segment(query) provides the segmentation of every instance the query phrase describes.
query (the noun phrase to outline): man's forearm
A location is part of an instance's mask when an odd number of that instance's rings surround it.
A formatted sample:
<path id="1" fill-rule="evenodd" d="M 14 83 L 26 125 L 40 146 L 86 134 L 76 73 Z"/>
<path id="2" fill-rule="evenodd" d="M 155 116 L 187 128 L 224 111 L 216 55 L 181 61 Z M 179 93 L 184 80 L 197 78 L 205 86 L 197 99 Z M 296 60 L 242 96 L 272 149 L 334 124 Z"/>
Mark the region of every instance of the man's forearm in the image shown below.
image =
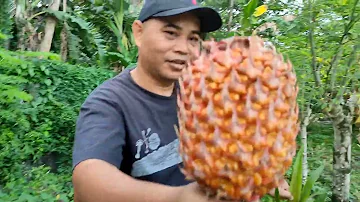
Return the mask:
<path id="1" fill-rule="evenodd" d="M 114 167 L 100 160 L 89 160 L 78 165 L 74 170 L 73 179 L 75 198 L 75 202 L 176 202 L 182 188 L 168 186 L 137 180 L 126 175 Z"/>

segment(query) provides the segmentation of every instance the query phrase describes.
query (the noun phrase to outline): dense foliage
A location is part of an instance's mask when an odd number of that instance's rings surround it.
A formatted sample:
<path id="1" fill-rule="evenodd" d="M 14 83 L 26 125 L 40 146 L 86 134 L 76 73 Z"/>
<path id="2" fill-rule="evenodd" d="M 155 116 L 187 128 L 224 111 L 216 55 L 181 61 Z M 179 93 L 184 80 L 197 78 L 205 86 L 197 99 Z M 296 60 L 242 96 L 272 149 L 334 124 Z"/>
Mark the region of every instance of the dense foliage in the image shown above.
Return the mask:
<path id="1" fill-rule="evenodd" d="M 2 146 L 0 150 L 0 183 L 3 187 L 0 194 L 0 201 L 11 201 L 23 197 L 28 201 L 32 198 L 36 201 L 47 201 L 59 195 L 61 199 L 71 198 L 71 181 L 70 177 L 71 167 L 71 154 L 76 118 L 81 104 L 92 90 L 105 80 L 113 76 L 113 72 L 108 70 L 69 65 L 63 63 L 57 60 L 58 56 L 49 54 L 49 59 L 40 60 L 32 56 L 32 53 L 6 51 L 1 48 L 0 53 L 0 126 L 0 142 Z"/>
<path id="2" fill-rule="evenodd" d="M 136 62 L 137 52 L 131 33 L 131 24 L 136 18 L 143 1 L 135 0 L 103 1 L 54 0 L 50 1 L 43 0 L 27 1 L 0 0 L 0 181 L 0 201 L 73 201 L 73 193 L 71 179 L 71 154 L 76 120 L 80 106 L 91 91 L 101 83 L 126 67 Z M 294 181 L 299 181 L 301 173 L 295 173 L 303 168 L 297 164 L 290 169 L 287 176 L 289 180 L 294 179 L 292 190 L 311 191 L 312 196 L 307 200 L 325 201 L 335 200 L 333 196 L 338 187 L 333 185 L 335 169 L 350 178 L 350 201 L 360 201 L 360 132 L 360 99 L 352 112 L 348 100 L 356 95 L 360 98 L 360 0 L 273 1 L 241 0 L 217 1 L 213 0 L 199 1 L 203 4 L 218 8 L 223 18 L 224 25 L 222 29 L 207 36 L 218 39 L 235 35 L 257 34 L 270 41 L 291 60 L 298 76 L 300 88 L 299 98 L 302 126 L 302 133 L 298 140 L 298 146 L 305 146 L 308 166 L 301 170 L 309 169 L 308 184 L 314 180 L 319 167 L 323 167 L 313 187 L 309 189 Z M 50 41 L 42 41 L 48 18 L 57 19 L 53 37 Z M 341 170 L 333 160 L 344 154 L 351 154 L 351 166 Z M 45 52 L 37 52 L 47 43 L 51 45 L 51 49 Z M 59 9 L 49 9 L 50 2 L 60 3 Z M 343 148 L 342 153 L 335 151 L 340 139 Z M 272 197 L 265 197 L 262 201 L 274 201 Z M 354 124 L 358 119 L 358 125 Z M 343 132 L 339 132 L 340 126 Z"/>

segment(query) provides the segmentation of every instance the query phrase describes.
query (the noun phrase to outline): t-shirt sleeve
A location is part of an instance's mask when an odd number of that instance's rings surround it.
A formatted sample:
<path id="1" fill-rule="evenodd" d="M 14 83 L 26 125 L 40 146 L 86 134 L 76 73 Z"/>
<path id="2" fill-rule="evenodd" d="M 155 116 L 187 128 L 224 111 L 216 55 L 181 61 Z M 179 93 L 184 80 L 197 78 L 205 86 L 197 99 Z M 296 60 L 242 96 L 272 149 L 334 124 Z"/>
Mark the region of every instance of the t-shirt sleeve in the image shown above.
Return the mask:
<path id="1" fill-rule="evenodd" d="M 73 151 L 73 168 L 83 161 L 89 159 L 98 159 L 103 160 L 119 168 L 123 158 L 122 153 L 125 142 L 125 135 L 124 122 L 121 110 L 118 105 L 114 100 L 116 97 L 115 93 L 111 89 L 104 87 L 96 89 L 86 100 L 81 107 L 79 115 L 76 124 L 76 128 Z"/>

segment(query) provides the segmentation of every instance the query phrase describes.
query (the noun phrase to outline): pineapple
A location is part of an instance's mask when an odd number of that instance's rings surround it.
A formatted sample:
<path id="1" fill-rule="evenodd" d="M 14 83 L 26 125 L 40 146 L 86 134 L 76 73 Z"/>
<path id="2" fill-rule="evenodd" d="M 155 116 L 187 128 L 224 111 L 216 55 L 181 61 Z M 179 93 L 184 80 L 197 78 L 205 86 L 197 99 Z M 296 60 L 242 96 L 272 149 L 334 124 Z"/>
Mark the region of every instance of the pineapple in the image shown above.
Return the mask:
<path id="1" fill-rule="evenodd" d="M 256 36 L 244 37 L 237 36 L 219 41 L 210 40 L 204 43 L 204 48 L 196 58 L 190 62 L 188 68 L 184 69 L 179 81 L 178 106 L 179 128 L 175 127 L 180 142 L 179 151 L 183 160 L 183 166 L 182 171 L 188 179 L 196 180 L 199 184 L 210 195 L 216 195 L 218 199 L 254 201 L 258 200 L 272 189 L 277 187 L 291 164 L 296 151 L 296 137 L 299 131 L 297 98 L 298 90 L 296 82 L 296 76 L 289 61 L 285 62 L 281 54 L 277 53 L 274 48 L 267 46 L 261 38 Z"/>

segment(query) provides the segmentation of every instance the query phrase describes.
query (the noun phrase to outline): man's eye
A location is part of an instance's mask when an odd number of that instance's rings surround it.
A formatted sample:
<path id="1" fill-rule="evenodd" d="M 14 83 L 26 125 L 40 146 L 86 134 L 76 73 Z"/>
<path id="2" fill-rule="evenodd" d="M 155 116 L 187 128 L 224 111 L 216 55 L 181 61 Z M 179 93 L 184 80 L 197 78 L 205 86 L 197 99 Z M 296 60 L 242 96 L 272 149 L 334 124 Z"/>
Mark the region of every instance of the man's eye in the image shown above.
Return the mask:
<path id="1" fill-rule="evenodd" d="M 191 37 L 191 40 L 195 42 L 199 41 L 200 40 L 196 37 Z"/>
<path id="2" fill-rule="evenodd" d="M 199 42 L 199 38 L 197 37 L 191 37 L 190 39 L 191 43 L 197 44 Z"/>
<path id="3" fill-rule="evenodd" d="M 171 35 L 175 35 L 175 32 L 171 31 L 165 31 L 167 34 Z"/>

